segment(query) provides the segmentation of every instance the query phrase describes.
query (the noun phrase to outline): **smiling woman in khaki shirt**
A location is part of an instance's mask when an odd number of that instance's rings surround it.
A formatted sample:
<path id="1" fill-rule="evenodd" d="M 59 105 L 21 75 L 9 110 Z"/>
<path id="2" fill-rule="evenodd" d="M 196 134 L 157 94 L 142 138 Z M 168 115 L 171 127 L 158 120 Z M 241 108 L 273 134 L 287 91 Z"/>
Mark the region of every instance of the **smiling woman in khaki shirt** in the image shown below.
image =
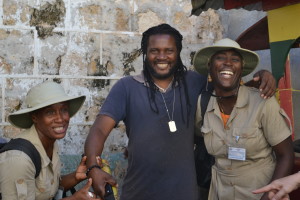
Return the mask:
<path id="1" fill-rule="evenodd" d="M 212 169 L 212 180 L 209 195 L 209 200 L 235 200 L 240 199 L 255 200 L 260 199 L 264 200 L 268 199 L 266 194 L 253 194 L 251 191 L 267 184 L 272 180 L 288 175 L 291 171 L 293 163 L 293 153 L 290 126 L 285 122 L 289 119 L 284 112 L 279 106 L 275 97 L 264 99 L 260 97 L 259 90 L 240 85 L 241 77 L 247 75 L 253 71 L 257 65 L 259 60 L 258 55 L 254 52 L 241 48 L 235 41 L 228 39 L 222 39 L 212 46 L 201 49 L 196 54 L 194 60 L 194 65 L 197 72 L 204 74 L 209 73 L 214 87 L 214 91 L 210 99 L 204 119 L 201 118 L 201 107 L 198 106 L 196 117 L 196 128 L 201 130 L 203 134 L 206 147 L 209 153 L 215 157 L 215 164 Z M 204 123 L 202 127 L 200 126 L 202 119 Z"/>
<path id="2" fill-rule="evenodd" d="M 11 124 L 19 128 L 25 129 L 18 137 L 23 138 L 29 141 L 35 146 L 41 157 L 41 170 L 39 176 L 35 179 L 35 167 L 29 156 L 22 151 L 14 150 L 7 151 L 0 154 L 0 190 L 3 200 L 48 200 L 53 199 L 60 185 L 67 190 L 74 186 L 86 178 L 86 167 L 85 163 L 86 157 L 83 158 L 76 171 L 70 174 L 63 176 L 60 175 L 61 164 L 58 153 L 58 147 L 57 140 L 65 137 L 69 123 L 70 118 L 80 109 L 85 99 L 85 96 L 73 97 L 67 96 L 61 86 L 54 82 L 47 81 L 32 88 L 27 94 L 25 102 L 27 107 L 12 114 L 10 114 L 8 118 Z M 92 199 L 88 190 L 91 185 L 90 179 L 85 186 L 73 195 L 63 199 Z"/>

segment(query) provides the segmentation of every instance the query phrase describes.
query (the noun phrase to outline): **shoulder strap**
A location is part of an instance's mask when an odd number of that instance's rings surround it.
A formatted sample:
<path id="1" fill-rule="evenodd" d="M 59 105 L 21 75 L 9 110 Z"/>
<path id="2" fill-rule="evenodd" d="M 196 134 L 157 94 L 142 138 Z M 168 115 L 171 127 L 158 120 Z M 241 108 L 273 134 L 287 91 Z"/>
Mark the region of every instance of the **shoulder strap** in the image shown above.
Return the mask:
<path id="1" fill-rule="evenodd" d="M 8 143 L 6 142 L 4 143 L 0 143 L 0 153 L 2 148 L 3 147 Z"/>
<path id="2" fill-rule="evenodd" d="M 200 103 L 201 113 L 202 121 L 200 125 L 202 126 L 203 124 L 205 112 L 206 112 L 207 108 L 211 95 L 209 92 L 205 92 L 201 93 L 200 99 Z M 197 136 L 195 134 L 194 139 L 194 143 L 198 145 L 203 145 L 204 143 L 203 137 Z"/>
<path id="3" fill-rule="evenodd" d="M 207 109 L 207 108 L 211 95 L 209 92 L 203 92 L 201 95 L 201 100 L 200 104 L 201 108 L 202 124 L 203 122 L 204 116 Z"/>
<path id="4" fill-rule="evenodd" d="M 11 139 L 4 147 L 0 149 L 0 153 L 11 150 L 17 150 L 22 151 L 28 155 L 31 159 L 35 166 L 36 170 L 35 178 L 37 178 L 40 172 L 41 168 L 41 158 L 39 153 L 33 144 L 29 141 L 25 139 L 19 138 L 15 139 Z"/>

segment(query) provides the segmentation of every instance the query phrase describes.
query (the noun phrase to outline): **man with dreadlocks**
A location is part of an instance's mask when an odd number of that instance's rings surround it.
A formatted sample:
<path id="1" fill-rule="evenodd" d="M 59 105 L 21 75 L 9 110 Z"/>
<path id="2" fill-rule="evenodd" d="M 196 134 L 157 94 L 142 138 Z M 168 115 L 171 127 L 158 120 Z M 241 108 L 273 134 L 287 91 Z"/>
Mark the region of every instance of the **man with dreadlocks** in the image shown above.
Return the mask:
<path id="1" fill-rule="evenodd" d="M 184 200 L 198 200 L 198 194 L 193 151 L 194 133 L 194 117 L 198 95 L 206 86 L 206 77 L 188 70 L 183 64 L 180 55 L 182 48 L 182 35 L 174 28 L 167 24 L 163 24 L 150 28 L 144 32 L 141 44 L 143 55 L 143 71 L 141 75 L 124 77 L 113 86 L 92 127 L 85 143 L 85 153 L 88 159 L 87 164 L 88 168 L 87 175 L 93 179 L 93 190 L 103 198 L 105 184 L 117 185 L 112 177 L 101 170 L 94 158 L 102 152 L 105 141 L 112 129 L 117 125 L 119 121 L 123 120 L 126 126 L 126 132 L 129 139 L 128 148 L 128 170 L 122 187 L 121 200 Z M 266 87 L 275 87 L 275 83 L 270 83 L 273 78 L 269 72 L 264 75 L 262 82 L 269 82 Z M 270 93 L 263 91 L 264 95 Z"/>

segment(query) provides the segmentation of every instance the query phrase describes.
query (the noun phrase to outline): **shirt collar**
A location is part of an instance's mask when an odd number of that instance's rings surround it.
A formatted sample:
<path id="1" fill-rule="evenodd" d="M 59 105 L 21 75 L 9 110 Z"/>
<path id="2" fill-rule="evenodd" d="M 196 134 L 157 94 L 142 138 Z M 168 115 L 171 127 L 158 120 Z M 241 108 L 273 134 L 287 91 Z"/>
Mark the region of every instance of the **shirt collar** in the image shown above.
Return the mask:
<path id="1" fill-rule="evenodd" d="M 134 75 L 133 78 L 135 80 L 138 82 L 143 84 L 144 86 L 149 87 L 149 84 L 146 82 L 143 71 L 141 71 L 141 73 L 137 75 Z M 175 85 L 176 88 L 178 86 L 178 82 L 176 82 Z M 168 91 L 173 87 L 170 87 L 166 90 Z"/>
<path id="2" fill-rule="evenodd" d="M 45 167 L 51 163 L 56 164 L 58 161 L 59 163 L 59 153 L 58 155 L 59 150 L 58 146 L 57 141 L 55 141 L 53 149 L 52 162 L 47 155 L 45 150 L 39 137 L 34 125 L 32 125 L 30 129 L 25 130 L 23 134 L 22 132 L 19 136 L 30 141 L 36 148 L 40 154 L 42 161 L 42 167 Z"/>
<path id="3" fill-rule="evenodd" d="M 248 88 L 247 90 L 246 86 L 240 86 L 238 94 L 237 102 L 236 103 L 236 107 L 240 107 L 241 108 L 247 105 L 249 101 L 249 93 L 247 92 Z"/>
<path id="4" fill-rule="evenodd" d="M 140 74 L 136 75 L 133 76 L 133 79 L 140 83 L 144 84 L 146 87 L 148 85 L 145 80 L 145 78 L 143 72 L 143 70 Z"/>

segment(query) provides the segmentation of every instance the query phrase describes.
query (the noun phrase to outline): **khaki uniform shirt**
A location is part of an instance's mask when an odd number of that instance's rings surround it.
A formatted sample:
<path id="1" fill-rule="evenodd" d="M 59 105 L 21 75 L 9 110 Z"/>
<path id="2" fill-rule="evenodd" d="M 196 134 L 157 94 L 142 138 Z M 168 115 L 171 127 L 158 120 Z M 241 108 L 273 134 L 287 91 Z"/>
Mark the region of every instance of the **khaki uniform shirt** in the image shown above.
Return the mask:
<path id="1" fill-rule="evenodd" d="M 288 118 L 284 111 L 280 107 L 275 97 L 265 100 L 261 98 L 258 90 L 254 88 L 249 88 L 241 85 L 238 94 L 238 98 L 235 106 L 224 129 L 224 127 L 219 108 L 216 98 L 211 96 L 204 119 L 203 127 L 200 127 L 201 117 L 200 96 L 198 100 L 198 106 L 196 116 L 196 129 L 201 130 L 204 137 L 206 147 L 209 153 L 214 156 L 216 161 L 212 171 L 212 180 L 209 198 L 210 200 L 259 199 L 262 195 L 256 195 L 251 193 L 252 190 L 259 188 L 269 183 L 274 171 L 276 161 L 271 147 L 280 143 L 291 135 L 291 131 L 290 126 L 285 122 Z M 229 147 L 246 148 L 246 161 L 228 159 L 228 151 Z"/>
<path id="2" fill-rule="evenodd" d="M 28 155 L 21 151 L 15 150 L 11 150 L 0 154 L 0 188 L 2 195 L 2 200 L 48 200 L 53 198 L 58 190 L 60 174 L 61 164 L 58 153 L 58 147 L 57 142 L 55 142 L 53 151 L 52 162 L 49 158 L 46 153 L 38 136 L 34 126 L 30 128 L 21 133 L 19 137 L 29 140 L 36 148 L 40 154 L 41 158 L 41 170 L 39 175 L 35 180 L 35 167 L 33 163 Z"/>

